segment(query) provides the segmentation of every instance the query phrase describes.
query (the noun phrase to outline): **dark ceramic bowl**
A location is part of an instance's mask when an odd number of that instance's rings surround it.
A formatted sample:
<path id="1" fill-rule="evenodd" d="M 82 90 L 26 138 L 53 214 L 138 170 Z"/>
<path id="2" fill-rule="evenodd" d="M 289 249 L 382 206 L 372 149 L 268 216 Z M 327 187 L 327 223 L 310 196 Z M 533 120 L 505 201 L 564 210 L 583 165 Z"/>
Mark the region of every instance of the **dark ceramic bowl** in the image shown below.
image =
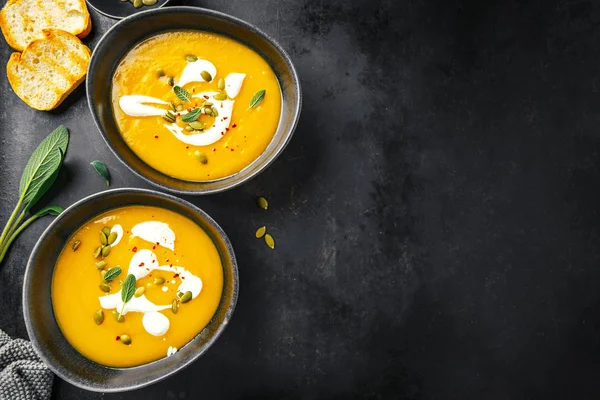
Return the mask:
<path id="1" fill-rule="evenodd" d="M 182 194 L 207 194 L 227 190 L 251 179 L 265 169 L 284 149 L 290 140 L 297 124 L 301 107 L 301 94 L 299 80 L 290 58 L 276 42 L 257 28 L 241 20 L 225 14 L 205 9 L 192 7 L 168 7 L 139 13 L 121 21 L 108 31 L 100 41 L 94 51 L 89 66 L 86 86 L 88 102 L 95 122 L 109 147 L 119 159 L 137 175 L 163 189 Z M 111 88 L 113 74 L 121 59 L 130 49 L 143 40 L 160 32 L 172 30 L 199 30 L 212 32 L 229 37 L 248 46 L 259 54 L 270 64 L 280 84 L 282 96 L 282 108 L 279 124 L 273 138 L 263 154 L 250 165 L 236 174 L 223 179 L 207 182 L 195 182 L 180 180 L 164 174 L 150 167 L 133 152 L 122 138 L 114 120 L 111 101 Z"/>
<path id="2" fill-rule="evenodd" d="M 133 189 L 116 189 L 99 193 L 83 199 L 71 206 L 52 222 L 39 239 L 30 257 L 24 279 L 23 294 L 23 311 L 28 334 L 37 353 L 56 375 L 72 384 L 87 390 L 102 392 L 122 392 L 146 386 L 168 377 L 187 366 L 203 354 L 216 340 L 228 324 L 236 304 L 238 292 L 238 274 L 236 260 L 231 244 L 223 231 L 211 217 L 197 207 L 176 197 L 149 190 Z M 209 324 L 191 341 L 171 356 L 141 366 L 129 368 L 112 368 L 101 365 L 87 359 L 71 346 L 62 333 L 54 316 L 51 298 L 51 284 L 55 263 L 63 247 L 72 234 L 86 222 L 95 216 L 108 210 L 129 205 L 145 205 L 166 208 L 187 217 L 199 225 L 212 239 L 221 257 L 224 279 L 223 293 L 218 309 Z"/>

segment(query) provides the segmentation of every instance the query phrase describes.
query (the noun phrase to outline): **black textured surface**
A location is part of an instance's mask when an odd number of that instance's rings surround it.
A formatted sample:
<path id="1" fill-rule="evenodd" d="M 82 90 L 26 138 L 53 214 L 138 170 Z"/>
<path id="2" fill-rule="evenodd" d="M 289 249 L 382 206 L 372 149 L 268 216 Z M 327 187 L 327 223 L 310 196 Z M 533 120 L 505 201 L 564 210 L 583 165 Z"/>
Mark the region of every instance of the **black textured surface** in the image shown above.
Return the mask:
<path id="1" fill-rule="evenodd" d="M 55 399 L 167 399 L 392 398 L 415 399 L 597 399 L 600 395 L 600 213 L 599 126 L 600 5 L 593 1 L 292 0 L 185 1 L 226 12 L 256 24 L 282 43 L 296 63 L 303 85 L 305 101 L 299 129 L 284 155 L 260 177 L 230 192 L 191 200 L 212 215 L 223 226 L 234 244 L 240 265 L 240 298 L 230 326 L 212 349 L 194 365 L 170 379 L 139 392 L 119 395 L 89 394 L 57 381 L 54 390 Z M 54 126 L 64 122 L 72 130 L 72 144 L 58 188 L 46 200 L 63 206 L 106 187 L 87 164 L 98 157 L 110 165 L 115 187 L 144 186 L 110 154 L 93 125 L 81 90 L 77 90 L 57 112 L 39 114 L 17 100 L 3 76 L 0 82 L 1 221 L 14 201 L 21 168 L 38 141 Z M 0 269 L 0 326 L 12 335 L 25 336 L 20 306 L 20 287 L 26 258 L 48 219 L 35 223 L 15 244 L 6 263 Z M 267 224 L 278 242 L 274 252 L 252 237 L 256 227 Z M 92 45 L 113 22 L 95 14 Z M 268 213 L 257 209 L 252 199 L 256 193 L 264 193 L 272 203 Z M 0 63 L 4 64 L 10 52 L 2 42 Z"/>

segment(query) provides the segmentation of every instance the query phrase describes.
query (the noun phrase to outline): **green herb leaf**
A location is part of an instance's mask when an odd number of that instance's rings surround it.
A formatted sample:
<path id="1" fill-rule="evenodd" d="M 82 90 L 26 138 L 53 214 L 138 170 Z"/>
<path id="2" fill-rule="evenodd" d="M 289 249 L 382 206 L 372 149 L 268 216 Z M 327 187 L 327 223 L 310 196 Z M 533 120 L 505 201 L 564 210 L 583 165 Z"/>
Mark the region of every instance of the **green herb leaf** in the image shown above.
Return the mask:
<path id="1" fill-rule="evenodd" d="M 122 272 L 121 268 L 119 266 L 109 269 L 104 276 L 104 281 L 109 282 L 113 280 L 119 276 Z"/>
<path id="2" fill-rule="evenodd" d="M 123 303 L 127 303 L 134 296 L 136 287 L 136 279 L 134 275 L 133 274 L 129 274 L 126 278 L 123 284 L 121 291 L 121 296 Z"/>
<path id="3" fill-rule="evenodd" d="M 263 89 L 254 94 L 254 95 L 251 99 L 248 109 L 254 108 L 255 107 L 261 104 L 265 98 L 266 90 Z"/>
<path id="4" fill-rule="evenodd" d="M 94 168 L 99 175 L 104 178 L 107 184 L 107 186 L 110 186 L 110 175 L 107 166 L 102 162 L 98 160 L 96 160 L 90 163 Z"/>
<path id="5" fill-rule="evenodd" d="M 182 117 L 182 121 L 185 122 L 192 122 L 197 120 L 201 113 L 201 109 L 199 108 L 195 108 L 189 112 Z"/>
<path id="6" fill-rule="evenodd" d="M 22 200 L 22 204 L 25 204 L 27 209 L 31 208 L 45 193 L 56 179 L 63 160 L 63 156 L 66 152 L 69 140 L 69 132 L 64 126 L 60 126 L 45 139 L 39 145 L 30 158 L 25 168 L 21 178 L 19 190 L 19 195 Z"/>
<path id="7" fill-rule="evenodd" d="M 35 214 L 36 217 L 41 217 L 46 215 L 50 215 L 57 216 L 63 212 L 65 210 L 61 207 L 57 206 L 49 206 L 40 210 L 36 213 Z"/>
<path id="8" fill-rule="evenodd" d="M 186 102 L 190 101 L 191 97 L 189 92 L 181 87 L 179 86 L 175 86 L 173 89 L 176 95 L 181 101 Z"/>

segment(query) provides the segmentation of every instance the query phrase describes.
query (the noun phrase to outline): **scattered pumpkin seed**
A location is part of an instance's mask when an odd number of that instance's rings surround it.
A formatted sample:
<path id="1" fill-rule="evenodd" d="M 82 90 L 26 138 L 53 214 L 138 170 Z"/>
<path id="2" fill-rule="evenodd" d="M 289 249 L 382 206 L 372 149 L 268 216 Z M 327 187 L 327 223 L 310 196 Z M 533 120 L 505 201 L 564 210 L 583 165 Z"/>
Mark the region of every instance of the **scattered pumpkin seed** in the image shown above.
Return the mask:
<path id="1" fill-rule="evenodd" d="M 259 228 L 258 228 L 255 234 L 256 238 L 261 238 L 265 235 L 266 231 L 266 227 L 264 226 Z"/>
<path id="2" fill-rule="evenodd" d="M 101 231 L 99 234 L 101 244 L 105 246 L 106 244 L 107 246 L 108 242 L 107 235 L 103 232 Z"/>
<path id="3" fill-rule="evenodd" d="M 227 94 L 223 93 L 220 93 L 215 95 L 212 97 L 216 100 L 221 101 L 227 100 Z"/>
<path id="4" fill-rule="evenodd" d="M 214 107 L 212 107 L 212 116 L 217 117 L 219 115 L 218 110 Z"/>
<path id="5" fill-rule="evenodd" d="M 105 227 L 102 228 L 102 232 L 108 237 L 110 234 L 111 230 L 110 228 L 105 226 Z"/>
<path id="6" fill-rule="evenodd" d="M 107 266 L 107 262 L 103 260 L 101 261 L 99 261 L 95 264 L 97 269 L 102 270 Z"/>
<path id="7" fill-rule="evenodd" d="M 151 6 L 157 3 L 158 0 L 142 0 L 144 5 L 149 6 Z"/>
<path id="8" fill-rule="evenodd" d="M 167 81 L 168 84 L 173 87 L 174 85 L 174 79 L 173 77 L 169 77 Z"/>
<path id="9" fill-rule="evenodd" d="M 100 273 L 102 279 L 104 279 L 105 276 L 107 272 L 106 270 L 101 270 Z"/>
<path id="10" fill-rule="evenodd" d="M 161 117 L 164 119 L 168 122 L 174 123 L 176 119 L 175 115 L 170 111 L 168 111 Z"/>
<path id="11" fill-rule="evenodd" d="M 164 278 L 160 277 L 158 277 L 154 279 L 154 284 L 156 285 L 160 285 L 164 284 L 165 281 Z"/>
<path id="12" fill-rule="evenodd" d="M 206 155 L 200 151 L 198 150 L 197 149 L 194 153 L 194 156 L 199 160 L 201 164 L 207 164 L 208 161 Z"/>
<path id="13" fill-rule="evenodd" d="M 111 290 L 111 286 L 106 283 L 101 283 L 99 286 L 100 289 L 104 292 L 109 293 Z"/>
<path id="14" fill-rule="evenodd" d="M 184 107 L 183 104 L 178 104 L 176 107 L 176 111 L 183 111 Z"/>
<path id="15" fill-rule="evenodd" d="M 111 250 L 111 245 L 107 245 L 103 247 L 101 253 L 103 258 L 105 258 L 110 254 Z"/>
<path id="16" fill-rule="evenodd" d="M 268 208 L 268 202 L 265 197 L 259 196 L 257 199 L 257 205 L 261 208 L 265 210 L 269 209 Z"/>
<path id="17" fill-rule="evenodd" d="M 175 314 L 177 314 L 179 307 L 178 301 L 175 298 L 172 302 L 172 312 Z"/>
<path id="18" fill-rule="evenodd" d="M 165 73 L 162 68 L 159 68 L 156 70 L 156 74 L 158 78 L 160 78 L 166 75 L 165 74 Z"/>
<path id="19" fill-rule="evenodd" d="M 220 78 L 218 82 L 218 89 L 220 90 L 224 90 L 225 88 L 225 80 L 222 78 Z"/>
<path id="20" fill-rule="evenodd" d="M 177 111 L 176 107 L 173 101 L 170 101 L 169 103 L 172 110 L 173 111 L 175 111 L 173 112 Z"/>
<path id="21" fill-rule="evenodd" d="M 81 244 L 81 241 L 80 240 L 76 240 L 73 244 L 72 249 L 73 251 L 77 251 L 77 250 Z"/>
<path id="22" fill-rule="evenodd" d="M 132 344 L 131 343 L 131 339 L 129 335 L 123 334 L 124 335 L 120 335 L 120 340 L 123 344 L 128 345 Z"/>
<path id="23" fill-rule="evenodd" d="M 185 128 L 186 131 L 190 132 L 194 131 L 194 127 L 193 129 L 190 125 L 186 125 Z"/>
<path id="24" fill-rule="evenodd" d="M 137 297 L 141 297 L 144 294 L 145 290 L 145 286 L 141 286 L 136 289 L 134 294 L 136 298 Z"/>
<path id="25" fill-rule="evenodd" d="M 179 292 L 176 294 L 177 298 L 181 299 L 181 297 L 182 297 L 184 293 L 183 292 Z"/>
<path id="26" fill-rule="evenodd" d="M 117 322 L 122 323 L 125 321 L 124 316 L 120 314 L 120 313 L 113 309 L 112 314 L 114 318 Z"/>
<path id="27" fill-rule="evenodd" d="M 276 248 L 275 247 L 275 242 L 273 238 L 270 234 L 266 234 L 264 237 L 266 244 L 272 249 Z"/>
<path id="28" fill-rule="evenodd" d="M 188 62 L 194 62 L 198 60 L 198 57 L 194 55 L 190 54 L 186 55 L 185 57 Z"/>
<path id="29" fill-rule="evenodd" d="M 201 70 L 201 76 L 205 81 L 210 82 L 212 81 L 212 75 L 207 71 L 203 70 L 202 72 Z"/>
<path id="30" fill-rule="evenodd" d="M 181 303 L 185 303 L 184 304 L 188 302 L 192 299 L 192 292 L 190 291 L 186 291 L 181 297 Z"/>
<path id="31" fill-rule="evenodd" d="M 136 8 L 141 8 L 143 5 L 143 1 L 141 0 L 134 0 L 133 2 L 133 6 Z"/>
<path id="32" fill-rule="evenodd" d="M 104 313 L 102 309 L 98 310 L 94 313 L 94 320 L 96 324 L 96 325 L 100 325 L 103 323 L 104 319 Z"/>
<path id="33" fill-rule="evenodd" d="M 193 121 L 189 123 L 189 125 L 190 127 L 196 130 L 202 130 L 205 128 L 205 124 L 203 122 L 199 121 Z"/>
<path id="34" fill-rule="evenodd" d="M 213 106 L 214 104 L 212 102 L 206 101 L 201 105 L 204 106 Z"/>
<path id="35" fill-rule="evenodd" d="M 111 232 L 107 239 L 107 243 L 110 245 L 111 245 L 116 241 L 117 237 L 117 232 Z"/>
<path id="36" fill-rule="evenodd" d="M 102 246 L 98 246 L 100 247 L 97 247 L 93 254 L 93 255 L 96 260 L 100 255 L 102 250 Z"/>

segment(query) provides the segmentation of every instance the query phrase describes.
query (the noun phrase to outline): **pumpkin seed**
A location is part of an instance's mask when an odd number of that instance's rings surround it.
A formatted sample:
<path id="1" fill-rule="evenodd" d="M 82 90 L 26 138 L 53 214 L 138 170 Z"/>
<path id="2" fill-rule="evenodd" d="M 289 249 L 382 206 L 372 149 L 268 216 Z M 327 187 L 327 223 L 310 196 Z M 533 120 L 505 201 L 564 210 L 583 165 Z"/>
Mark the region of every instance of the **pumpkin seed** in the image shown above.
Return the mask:
<path id="1" fill-rule="evenodd" d="M 113 309 L 112 314 L 115 320 L 119 323 L 123 323 L 125 321 L 124 316 L 120 314 L 120 313 Z"/>
<path id="2" fill-rule="evenodd" d="M 104 313 L 102 309 L 98 310 L 94 313 L 94 320 L 96 324 L 96 325 L 100 325 L 103 323 L 104 319 Z"/>
<path id="3" fill-rule="evenodd" d="M 111 291 L 111 286 L 106 283 L 101 283 L 99 286 L 99 287 L 103 292 L 108 293 Z"/>
<path id="4" fill-rule="evenodd" d="M 203 122 L 199 121 L 192 121 L 194 122 L 190 122 L 189 125 L 190 127 L 196 130 L 202 130 L 205 128 L 205 124 Z"/>
<path id="5" fill-rule="evenodd" d="M 101 253 L 103 258 L 105 258 L 110 254 L 111 250 L 111 245 L 107 245 L 103 247 Z"/>
<path id="6" fill-rule="evenodd" d="M 201 110 L 203 110 L 203 113 L 209 116 L 213 116 L 213 112 L 211 107 L 205 107 Z"/>
<path id="7" fill-rule="evenodd" d="M 107 262 L 103 260 L 101 261 L 99 261 L 95 264 L 97 269 L 102 270 L 107 266 Z"/>
<path id="8" fill-rule="evenodd" d="M 185 128 L 186 131 L 190 132 L 194 131 L 194 127 L 193 129 L 190 125 L 186 125 Z"/>
<path id="9" fill-rule="evenodd" d="M 131 343 L 131 339 L 129 335 L 123 334 L 124 335 L 120 335 L 120 340 L 123 344 L 128 345 L 132 344 Z"/>
<path id="10" fill-rule="evenodd" d="M 110 228 L 105 226 L 105 227 L 102 228 L 102 232 L 108 237 L 110 234 L 111 230 Z"/>
<path id="11" fill-rule="evenodd" d="M 165 281 L 164 278 L 160 277 L 158 277 L 154 279 L 154 284 L 156 285 L 160 285 L 164 284 Z"/>
<path id="12" fill-rule="evenodd" d="M 220 93 L 215 95 L 212 97 L 216 100 L 221 101 L 227 100 L 227 94 L 223 93 Z"/>
<path id="13" fill-rule="evenodd" d="M 261 208 L 265 210 L 269 209 L 268 208 L 268 202 L 264 197 L 260 196 L 257 199 L 257 205 Z"/>
<path id="14" fill-rule="evenodd" d="M 177 314 L 179 307 L 179 305 L 176 299 L 175 298 L 172 302 L 172 312 L 175 314 Z"/>
<path id="15" fill-rule="evenodd" d="M 143 1 L 141 0 L 134 0 L 133 2 L 133 6 L 136 8 L 141 8 L 143 5 Z"/>
<path id="16" fill-rule="evenodd" d="M 144 5 L 149 6 L 151 6 L 157 3 L 158 0 L 142 0 Z"/>
<path id="17" fill-rule="evenodd" d="M 173 113 L 169 111 L 168 111 L 161 117 L 164 119 L 168 122 L 174 123 L 176 119 Z"/>
<path id="18" fill-rule="evenodd" d="M 166 75 L 165 74 L 165 73 L 162 68 L 159 68 L 156 70 L 156 74 L 158 78 L 160 78 Z"/>
<path id="19" fill-rule="evenodd" d="M 198 60 L 198 57 L 194 55 L 189 54 L 185 56 L 186 60 L 189 62 L 194 62 Z"/>
<path id="20" fill-rule="evenodd" d="M 172 101 L 168 103 L 170 104 L 170 106 L 172 110 L 172 111 L 176 112 L 177 110 L 177 109 L 174 103 Z"/>
<path id="21" fill-rule="evenodd" d="M 258 228 L 258 229 L 255 234 L 256 238 L 261 238 L 265 235 L 266 231 L 266 227 L 265 226 Z"/>
<path id="22" fill-rule="evenodd" d="M 102 249 L 102 246 L 100 246 L 94 251 L 93 255 L 95 259 L 99 257 L 101 253 Z"/>
<path id="23" fill-rule="evenodd" d="M 111 232 L 107 239 L 108 244 L 111 245 L 116 241 L 117 237 L 117 232 Z"/>
<path id="24" fill-rule="evenodd" d="M 178 104 L 176 107 L 176 111 L 183 111 L 184 107 L 183 104 Z"/>
<path id="25" fill-rule="evenodd" d="M 214 107 L 212 107 L 212 114 L 215 118 L 216 117 L 219 115 L 218 110 Z"/>
<path id="26" fill-rule="evenodd" d="M 201 105 L 204 106 L 213 106 L 213 103 L 211 102 L 206 101 Z"/>
<path id="27" fill-rule="evenodd" d="M 181 297 L 181 303 L 185 303 L 184 304 L 188 302 L 192 299 L 192 292 L 190 291 L 186 291 Z"/>
<path id="28" fill-rule="evenodd" d="M 266 244 L 272 249 L 276 248 L 275 247 L 275 242 L 273 238 L 270 234 L 267 234 L 264 236 Z"/>
<path id="29" fill-rule="evenodd" d="M 134 294 L 136 298 L 137 297 L 141 297 L 144 294 L 145 290 L 145 286 L 141 286 L 136 289 Z"/>
<path id="30" fill-rule="evenodd" d="M 196 150 L 198 151 L 195 151 L 194 156 L 199 160 L 201 164 L 207 164 L 208 161 L 206 155 L 200 151 Z"/>
<path id="31" fill-rule="evenodd" d="M 222 78 L 220 78 L 218 82 L 218 89 L 220 90 L 224 90 L 225 88 L 225 80 Z"/>
<path id="32" fill-rule="evenodd" d="M 101 244 L 103 245 L 107 245 L 108 244 L 107 235 L 103 232 L 101 231 L 99 234 Z"/>
<path id="33" fill-rule="evenodd" d="M 182 297 L 184 293 L 182 292 L 178 292 L 176 296 L 177 296 L 177 298 L 181 299 L 181 297 Z"/>
<path id="34" fill-rule="evenodd" d="M 81 241 L 80 240 L 76 240 L 73 244 L 72 249 L 73 251 L 77 251 L 77 250 L 81 244 Z"/>
<path id="35" fill-rule="evenodd" d="M 169 85 L 173 87 L 174 85 L 174 79 L 173 77 L 169 77 L 167 81 Z"/>
<path id="36" fill-rule="evenodd" d="M 104 279 L 105 276 L 107 272 L 106 270 L 101 270 L 100 273 L 102 279 Z"/>
<path id="37" fill-rule="evenodd" d="M 204 80 L 208 82 L 212 81 L 212 75 L 207 71 L 203 70 L 202 72 L 201 70 L 201 76 L 203 79 Z"/>

